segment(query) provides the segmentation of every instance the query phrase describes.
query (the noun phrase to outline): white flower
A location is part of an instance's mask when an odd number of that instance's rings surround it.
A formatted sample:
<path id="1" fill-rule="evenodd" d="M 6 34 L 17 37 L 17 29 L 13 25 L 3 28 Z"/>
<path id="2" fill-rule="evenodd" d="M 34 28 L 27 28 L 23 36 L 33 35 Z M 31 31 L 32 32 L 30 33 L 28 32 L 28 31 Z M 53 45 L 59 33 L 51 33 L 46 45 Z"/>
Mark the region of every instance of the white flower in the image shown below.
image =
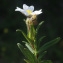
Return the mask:
<path id="1" fill-rule="evenodd" d="M 34 6 L 28 6 L 25 4 L 23 4 L 23 9 L 22 9 L 18 7 L 16 7 L 15 11 L 19 11 L 26 16 L 33 15 L 38 15 L 42 13 L 42 10 L 41 9 L 36 11 L 34 11 Z"/>

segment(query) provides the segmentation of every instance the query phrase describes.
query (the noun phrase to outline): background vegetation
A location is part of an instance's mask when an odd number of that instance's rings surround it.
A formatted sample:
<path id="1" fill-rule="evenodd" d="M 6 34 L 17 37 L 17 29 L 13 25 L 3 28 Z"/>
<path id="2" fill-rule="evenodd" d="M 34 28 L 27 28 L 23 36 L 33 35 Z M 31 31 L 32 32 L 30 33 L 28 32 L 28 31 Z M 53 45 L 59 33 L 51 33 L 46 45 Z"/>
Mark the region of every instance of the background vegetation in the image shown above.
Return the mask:
<path id="1" fill-rule="evenodd" d="M 39 31 L 39 35 L 38 33 L 39 37 L 40 37 L 44 35 L 46 36 L 46 37 L 41 45 L 48 41 L 57 37 L 61 37 L 62 38 L 60 42 L 57 44 L 51 47 L 46 51 L 48 51 L 45 57 L 43 58 L 45 59 L 49 59 L 53 61 L 53 63 L 63 63 L 63 0 L 0 0 L 0 63 L 24 63 L 23 60 L 24 56 L 22 55 L 19 49 L 16 44 L 19 42 L 19 43 L 23 43 L 20 41 L 25 40 L 22 34 L 18 32 L 16 32 L 16 29 L 21 29 L 25 31 L 26 33 L 26 28 L 25 28 L 26 26 L 23 20 L 23 19 L 27 18 L 24 16 L 19 12 L 15 12 L 15 8 L 18 6 L 22 8 L 22 5 L 25 4 L 29 5 L 33 5 L 35 6 L 35 10 L 37 10 L 42 9 L 43 11 L 43 13 L 42 14 L 38 16 L 38 23 L 42 21 L 46 21 L 45 22 L 42 26 Z"/>

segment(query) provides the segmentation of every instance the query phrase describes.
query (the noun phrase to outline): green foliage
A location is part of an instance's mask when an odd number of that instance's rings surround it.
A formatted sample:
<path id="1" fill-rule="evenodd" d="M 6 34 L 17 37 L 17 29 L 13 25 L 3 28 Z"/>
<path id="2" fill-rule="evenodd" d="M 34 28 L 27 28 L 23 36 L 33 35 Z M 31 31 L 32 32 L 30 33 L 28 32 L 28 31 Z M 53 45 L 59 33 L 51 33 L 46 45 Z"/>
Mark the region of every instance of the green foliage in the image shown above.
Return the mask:
<path id="1" fill-rule="evenodd" d="M 33 54 L 29 51 L 30 50 L 24 47 L 24 46 L 19 43 L 17 43 L 18 46 L 21 51 L 28 60 L 30 63 L 35 63 L 35 58 Z"/>
<path id="2" fill-rule="evenodd" d="M 20 31 L 29 43 L 31 42 L 31 39 L 27 37 L 27 36 L 23 31 L 18 29 L 18 30 L 15 31 Z"/>
<path id="3" fill-rule="evenodd" d="M 45 21 L 43 21 L 39 23 L 36 29 L 36 36 L 37 36 L 39 29 L 44 22 Z"/>
<path id="4" fill-rule="evenodd" d="M 37 46 L 39 49 L 40 45 L 40 44 L 42 41 L 46 36 L 42 36 L 37 42 Z"/>
<path id="5" fill-rule="evenodd" d="M 39 55 L 38 59 L 41 60 L 42 60 L 43 56 L 44 57 L 47 52 L 48 51 L 45 51 L 40 54 Z"/>
<path id="6" fill-rule="evenodd" d="M 25 46 L 24 46 L 19 43 L 17 43 L 17 44 L 19 48 L 26 58 L 26 59 L 23 60 L 27 63 L 53 63 L 49 60 L 42 60 L 44 56 L 47 52 L 46 50 L 50 47 L 59 42 L 60 38 L 60 37 L 57 38 L 46 43 L 40 47 L 40 44 L 45 37 L 46 36 L 42 36 L 38 41 L 37 37 L 38 31 L 40 27 L 43 23 L 45 21 L 41 21 L 43 22 L 39 23 L 39 26 L 38 24 L 36 31 L 33 26 L 34 25 L 32 25 L 28 34 L 26 35 L 22 30 L 18 30 L 16 31 L 20 31 L 26 39 L 27 41 L 28 42 L 24 41 L 23 41 L 25 44 Z"/>
<path id="7" fill-rule="evenodd" d="M 46 49 L 59 42 L 60 38 L 61 37 L 59 37 L 55 39 L 46 43 L 41 47 L 40 46 L 39 52 L 42 52 L 46 50 Z"/>
<path id="8" fill-rule="evenodd" d="M 40 63 L 52 63 L 52 61 L 50 60 L 44 60 Z"/>
<path id="9" fill-rule="evenodd" d="M 40 27 L 44 22 L 45 21 L 43 21 L 39 23 L 36 29 L 36 32 L 37 34 Z"/>
<path id="10" fill-rule="evenodd" d="M 32 25 L 30 30 L 29 30 L 27 34 L 28 38 L 30 38 L 32 40 L 36 39 L 35 38 L 35 34 L 36 32 L 33 25 Z"/>
<path id="11" fill-rule="evenodd" d="M 33 49 L 30 45 L 30 44 L 26 42 L 26 44 L 25 44 L 28 49 L 34 54 L 34 50 Z"/>

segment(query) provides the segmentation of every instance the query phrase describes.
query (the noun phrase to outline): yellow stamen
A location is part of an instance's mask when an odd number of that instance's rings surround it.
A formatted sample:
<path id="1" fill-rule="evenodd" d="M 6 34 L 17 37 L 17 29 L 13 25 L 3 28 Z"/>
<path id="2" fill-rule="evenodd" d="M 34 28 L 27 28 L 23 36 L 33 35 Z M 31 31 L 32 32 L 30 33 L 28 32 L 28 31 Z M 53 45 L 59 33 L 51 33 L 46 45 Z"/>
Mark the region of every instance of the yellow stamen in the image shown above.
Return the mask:
<path id="1" fill-rule="evenodd" d="M 26 10 L 27 13 L 30 14 L 33 12 L 30 10 Z"/>

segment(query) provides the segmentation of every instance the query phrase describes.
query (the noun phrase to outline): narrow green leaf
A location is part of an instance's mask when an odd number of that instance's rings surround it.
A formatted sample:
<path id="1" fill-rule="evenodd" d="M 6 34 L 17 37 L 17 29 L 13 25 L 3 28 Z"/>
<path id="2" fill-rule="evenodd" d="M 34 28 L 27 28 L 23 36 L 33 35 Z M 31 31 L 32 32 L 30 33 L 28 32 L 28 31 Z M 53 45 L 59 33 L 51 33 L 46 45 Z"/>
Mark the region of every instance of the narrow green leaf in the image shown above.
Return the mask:
<path id="1" fill-rule="evenodd" d="M 40 44 L 42 41 L 46 36 L 41 37 L 38 41 L 37 46 L 39 49 Z"/>
<path id="2" fill-rule="evenodd" d="M 26 63 L 30 63 L 29 60 L 24 59 L 24 60 Z"/>
<path id="3" fill-rule="evenodd" d="M 27 35 L 21 30 L 17 29 L 16 31 L 20 31 L 29 43 L 32 41 L 27 37 Z"/>
<path id="4" fill-rule="evenodd" d="M 30 45 L 30 44 L 26 42 L 26 44 L 25 44 L 28 49 L 34 54 L 34 50 L 33 49 Z"/>
<path id="5" fill-rule="evenodd" d="M 21 51 L 24 55 L 31 63 L 35 63 L 35 58 L 33 54 L 26 48 L 24 48 L 24 46 L 19 43 L 17 43 L 18 46 Z"/>
<path id="6" fill-rule="evenodd" d="M 50 60 L 44 60 L 40 63 L 54 63 Z"/>
<path id="7" fill-rule="evenodd" d="M 40 43 L 46 36 L 42 36 L 44 37 L 41 37 L 38 41 L 39 45 Z"/>
<path id="8" fill-rule="evenodd" d="M 43 21 L 39 23 L 36 29 L 36 34 L 37 34 L 40 27 L 44 22 L 45 21 Z"/>
<path id="9" fill-rule="evenodd" d="M 60 38 L 61 37 L 59 37 L 55 39 L 49 42 L 48 42 L 42 46 L 39 50 L 39 52 L 42 52 L 49 48 L 51 46 L 59 42 Z"/>
<path id="10" fill-rule="evenodd" d="M 48 51 L 45 51 L 40 54 L 39 55 L 38 59 L 41 60 L 47 52 Z"/>

